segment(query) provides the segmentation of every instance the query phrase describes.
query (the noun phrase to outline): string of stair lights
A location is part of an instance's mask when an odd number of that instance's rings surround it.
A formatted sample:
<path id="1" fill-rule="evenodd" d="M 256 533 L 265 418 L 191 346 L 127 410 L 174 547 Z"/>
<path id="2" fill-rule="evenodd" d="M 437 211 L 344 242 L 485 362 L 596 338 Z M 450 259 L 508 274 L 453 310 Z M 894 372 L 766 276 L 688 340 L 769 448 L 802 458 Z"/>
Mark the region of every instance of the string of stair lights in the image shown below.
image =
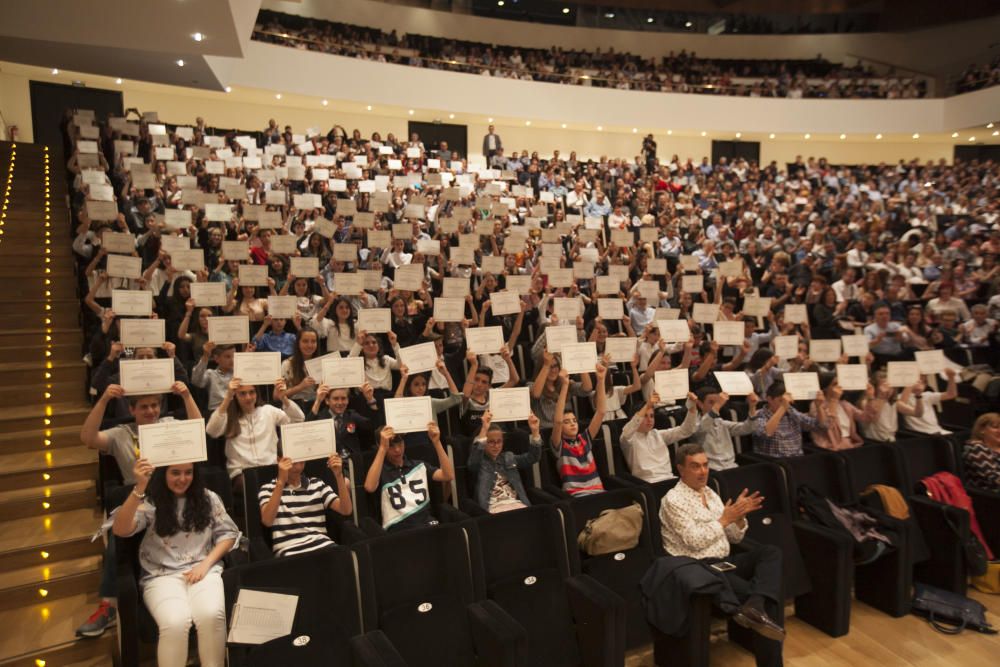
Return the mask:
<path id="1" fill-rule="evenodd" d="M 52 417 L 53 413 L 52 398 L 52 352 L 53 344 L 51 272 L 51 211 L 49 161 L 48 146 L 44 146 L 44 225 L 43 262 L 44 270 L 43 276 L 45 337 L 44 356 L 44 389 L 42 398 L 45 406 L 43 420 L 43 449 L 52 445 Z M 47 513 L 51 508 L 51 488 L 46 486 L 44 493 L 45 498 L 42 502 L 42 509 Z M 51 450 L 45 450 L 46 467 L 50 469 L 53 465 L 53 456 Z M 45 516 L 43 520 L 46 531 L 51 530 L 52 520 L 50 516 Z M 43 569 L 43 580 L 48 581 L 51 571 L 46 565 Z M 41 609 L 42 621 L 47 620 L 49 613 L 48 606 Z M 49 591 L 41 586 L 38 591 L 41 598 L 47 597 Z M 47 485 L 51 479 L 51 474 L 43 471 L 42 478 Z M 37 658 L 35 662 L 37 667 L 45 667 L 45 661 Z M 43 550 L 39 553 L 44 561 L 49 557 L 49 553 Z"/>
<path id="2" fill-rule="evenodd" d="M 5 190 L 3 198 L 2 209 L 0 209 L 0 243 L 2 243 L 4 232 L 5 221 L 7 216 L 7 209 L 9 204 L 12 187 L 13 178 L 16 156 L 16 143 L 12 143 L 10 159 L 8 167 Z"/>

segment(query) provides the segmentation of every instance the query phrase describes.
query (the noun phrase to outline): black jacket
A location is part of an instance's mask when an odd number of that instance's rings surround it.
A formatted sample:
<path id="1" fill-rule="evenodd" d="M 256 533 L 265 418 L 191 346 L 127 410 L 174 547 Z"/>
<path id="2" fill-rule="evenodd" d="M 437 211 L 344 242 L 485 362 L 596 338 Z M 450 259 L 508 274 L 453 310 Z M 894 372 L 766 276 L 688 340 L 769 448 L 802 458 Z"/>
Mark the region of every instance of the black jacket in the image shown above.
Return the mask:
<path id="1" fill-rule="evenodd" d="M 734 613 L 740 606 L 738 599 L 725 577 L 712 569 L 705 562 L 688 557 L 665 556 L 657 559 L 640 581 L 641 595 L 648 622 L 665 634 L 679 638 L 688 632 L 689 623 L 690 599 L 692 595 L 712 595 L 714 604 L 727 613 Z"/>

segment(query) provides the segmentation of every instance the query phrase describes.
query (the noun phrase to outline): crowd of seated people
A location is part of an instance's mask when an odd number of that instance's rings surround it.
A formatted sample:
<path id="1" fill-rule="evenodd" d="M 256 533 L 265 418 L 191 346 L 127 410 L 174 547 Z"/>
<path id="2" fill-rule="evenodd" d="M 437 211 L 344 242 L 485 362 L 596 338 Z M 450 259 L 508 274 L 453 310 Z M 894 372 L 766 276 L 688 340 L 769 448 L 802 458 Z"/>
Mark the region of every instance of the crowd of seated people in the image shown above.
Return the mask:
<path id="1" fill-rule="evenodd" d="M 994 86 L 1000 84 L 1000 57 L 996 57 L 989 65 L 977 64 L 970 65 L 962 74 L 956 85 L 956 92 L 961 93 L 970 92 Z"/>
<path id="2" fill-rule="evenodd" d="M 430 490 L 469 472 L 468 499 L 484 513 L 518 510 L 531 502 L 517 471 L 547 457 L 568 498 L 604 492 L 593 450 L 603 424 L 622 426 L 619 446 L 633 476 L 651 483 L 675 477 L 668 444 L 695 442 L 712 470 L 736 466 L 735 437 L 749 436 L 754 452 L 777 457 L 798 456 L 806 445 L 835 450 L 895 439 L 900 429 L 952 437 L 964 449 L 969 482 L 1000 492 L 1000 416 L 984 415 L 970 433 L 951 432 L 937 416 L 959 393 L 960 366 L 997 363 L 1000 297 L 999 165 L 974 162 L 837 166 L 809 158 L 786 165 L 686 159 L 587 159 L 523 152 L 495 163 L 387 135 L 296 129 L 271 120 L 262 133 L 216 133 L 200 118 L 190 126 L 166 126 L 153 114 L 96 120 L 89 114 L 68 112 L 65 120 L 75 233 L 94 406 L 80 437 L 102 452 L 133 489 L 112 522 L 115 537 L 146 532 L 141 555 L 145 601 L 160 628 L 159 664 L 181 665 L 191 622 L 198 628 L 203 665 L 221 664 L 219 561 L 248 527 L 234 523 L 190 463 L 155 468 L 140 453 L 138 428 L 168 421 L 206 419 L 208 463 L 226 471 L 236 497 L 259 506 L 277 555 L 321 548 L 330 541 L 323 528 L 296 521 L 295 511 L 352 513 L 351 486 L 372 494 L 380 529 L 395 531 L 435 522 Z M 283 455 L 278 433 L 289 425 L 328 419 L 337 434 L 337 450 L 322 461 L 326 482 Z M 161 359 L 174 373 L 169 395 L 146 395 L 123 362 Z M 79 630 L 83 636 L 98 636 L 114 616 L 114 538 L 109 543 L 99 609 Z M 430 420 L 421 430 L 401 429 L 389 401 L 428 398 Z M 528 395 L 520 423 L 490 409 L 494 391 L 525 387 Z M 248 355 L 275 355 L 275 377 L 250 384 L 236 372 Z M 325 361 L 361 358 L 362 376 L 326 376 Z M 277 464 L 271 483 L 244 492 L 246 470 Z M 345 480 L 347 458 L 371 463 L 361 479 Z M 134 320 L 166 323 L 136 338 Z M 503 449 L 516 439 L 525 445 L 514 454 Z M 181 555 L 167 547 L 182 533 Z"/>
<path id="3" fill-rule="evenodd" d="M 851 68 L 820 59 L 799 61 L 706 59 L 684 51 L 656 59 L 597 49 L 593 51 L 569 51 L 556 47 L 546 50 L 497 45 L 410 34 L 400 35 L 370 28 L 301 17 L 269 11 L 261 11 L 252 37 L 263 42 L 363 59 L 504 78 L 644 91 L 789 98 L 918 98 L 926 96 L 926 80 L 894 73 L 878 74 L 859 64 Z"/>

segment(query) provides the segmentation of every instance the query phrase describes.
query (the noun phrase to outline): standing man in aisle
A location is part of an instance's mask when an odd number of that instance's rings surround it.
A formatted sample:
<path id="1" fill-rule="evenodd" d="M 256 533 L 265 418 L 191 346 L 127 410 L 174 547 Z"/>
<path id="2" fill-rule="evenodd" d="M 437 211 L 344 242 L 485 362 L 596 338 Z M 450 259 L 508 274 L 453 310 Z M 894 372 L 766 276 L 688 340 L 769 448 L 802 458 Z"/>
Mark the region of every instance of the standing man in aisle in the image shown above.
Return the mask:
<path id="1" fill-rule="evenodd" d="M 487 163 L 498 151 L 502 150 L 502 144 L 501 137 L 495 133 L 495 128 L 493 125 L 489 125 L 488 132 L 483 139 L 482 153 L 486 157 Z"/>

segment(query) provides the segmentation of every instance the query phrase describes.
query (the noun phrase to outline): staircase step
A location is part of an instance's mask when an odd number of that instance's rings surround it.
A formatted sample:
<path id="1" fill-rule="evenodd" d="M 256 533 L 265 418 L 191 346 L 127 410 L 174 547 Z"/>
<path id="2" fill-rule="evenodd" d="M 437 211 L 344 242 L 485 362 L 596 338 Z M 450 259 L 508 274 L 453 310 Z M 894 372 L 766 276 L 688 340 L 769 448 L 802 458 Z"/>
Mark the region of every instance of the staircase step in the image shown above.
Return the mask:
<path id="1" fill-rule="evenodd" d="M 114 631 L 107 631 L 101 638 L 80 640 L 75 637 L 75 628 L 83 622 L 96 607 L 99 598 L 93 594 L 79 594 L 73 596 L 20 608 L 0 611 L 0 626 L 5 629 L 4 653 L 12 657 L 0 663 L 4 667 L 38 667 L 46 665 L 66 665 L 103 657 L 104 662 L 83 664 L 111 665 L 111 656 L 117 651 Z"/>
<path id="2" fill-rule="evenodd" d="M 40 403 L 46 400 L 45 396 L 46 392 L 50 394 L 50 398 L 61 402 L 75 399 L 85 400 L 86 392 L 82 382 L 64 382 L 45 384 L 25 384 L 9 386 L 0 385 L 0 405 L 12 405 L 18 402 L 25 402 Z M 64 359 L 63 362 L 69 362 L 71 359 Z M 2 354 L 0 354 L 0 361 L 2 361 Z"/>
<path id="3" fill-rule="evenodd" d="M 45 336 L 45 329 L 41 327 L 24 327 L 26 328 L 9 329 L 0 332 L 0 345 L 5 346 L 14 346 L 23 343 L 25 337 Z M 50 327 L 52 329 L 53 342 L 73 342 L 78 343 L 82 341 L 82 335 L 78 327 Z"/>
<path id="4" fill-rule="evenodd" d="M 82 401 L 55 403 L 51 404 L 51 414 L 46 416 L 47 406 L 43 406 L 40 402 L 41 396 L 26 397 L 27 405 L 22 405 L 6 408 L 0 408 L 0 430 L 25 430 L 45 426 L 65 426 L 77 424 L 81 424 L 91 407 Z"/>
<path id="5" fill-rule="evenodd" d="M 59 561 L 102 553 L 103 545 L 100 540 L 91 543 L 91 538 L 102 522 L 102 513 L 96 509 L 90 508 L 49 514 L 44 517 L 28 517 L 0 523 L 0 572 L 47 564 Z"/>
<path id="6" fill-rule="evenodd" d="M 0 573 L 0 591 L 34 584 L 43 586 L 46 582 L 72 576 L 99 571 L 102 566 L 102 556 L 87 556 L 81 558 L 71 559 L 54 563 Z M 39 600 L 31 600 L 26 604 L 33 604 Z"/>
<path id="7" fill-rule="evenodd" d="M 22 345 L 11 345 L 7 346 L 0 344 L 0 363 L 21 361 L 32 356 L 43 359 L 46 348 L 46 343 L 43 336 L 26 337 Z M 66 362 L 79 361 L 81 357 L 81 345 L 77 342 L 57 342 L 53 341 L 50 345 L 49 351 L 53 354 L 48 358 L 56 362 Z"/>
<path id="8" fill-rule="evenodd" d="M 42 429 L 39 424 L 39 428 L 22 431 L 0 432 L 0 452 L 4 453 L 25 452 L 35 451 L 41 446 L 45 446 L 43 440 L 49 440 L 50 444 L 46 449 L 60 450 L 64 448 L 80 446 L 80 425 L 65 426 L 47 429 Z"/>
<path id="9" fill-rule="evenodd" d="M 92 568 L 88 571 L 60 577 L 52 577 L 46 581 L 25 584 L 2 590 L 0 596 L 0 611 L 19 608 L 43 601 L 50 601 L 71 596 L 90 593 L 99 589 L 101 578 L 101 570 Z"/>
<path id="10" fill-rule="evenodd" d="M 29 362 L 16 362 L 0 363 L 0 384 L 7 383 L 13 384 L 26 383 L 37 383 L 41 381 L 64 382 L 73 381 L 82 383 L 86 377 L 85 366 L 82 361 L 75 363 L 64 362 L 54 363 L 52 369 L 47 369 L 43 361 L 31 361 Z"/>
<path id="11" fill-rule="evenodd" d="M 7 453 L 0 455 L 0 480 L 5 479 L 7 475 L 21 474 L 27 472 L 40 472 L 56 470 L 65 467 L 96 463 L 99 455 L 98 451 L 81 444 L 75 447 L 68 447 L 55 451 L 43 451 L 42 446 L 35 451 L 12 453 Z M 0 489 L 8 490 L 12 488 L 0 482 Z"/>
<path id="12" fill-rule="evenodd" d="M 0 492 L 0 522 L 31 516 L 39 516 L 52 512 L 60 512 L 94 507 L 96 502 L 96 492 L 94 479 L 86 479 L 61 484 L 13 489 Z"/>

